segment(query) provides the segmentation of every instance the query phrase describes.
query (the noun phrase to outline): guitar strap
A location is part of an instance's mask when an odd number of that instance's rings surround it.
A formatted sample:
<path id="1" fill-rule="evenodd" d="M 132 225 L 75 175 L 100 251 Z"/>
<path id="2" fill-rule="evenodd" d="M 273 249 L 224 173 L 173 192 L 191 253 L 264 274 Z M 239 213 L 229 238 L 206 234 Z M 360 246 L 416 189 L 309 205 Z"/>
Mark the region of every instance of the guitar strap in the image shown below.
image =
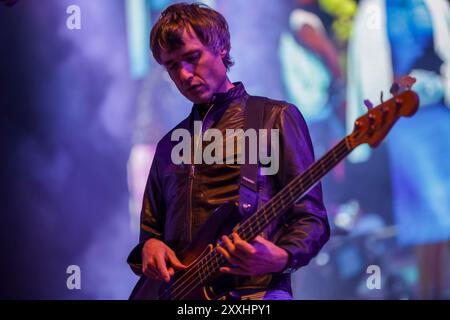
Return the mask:
<path id="1" fill-rule="evenodd" d="M 263 128 L 264 107 L 267 102 L 267 98 L 255 96 L 249 96 L 246 105 L 244 113 L 244 132 L 249 129 L 254 129 L 257 133 L 257 162 L 253 164 L 248 161 L 252 158 L 248 155 L 250 150 L 249 142 L 244 139 L 242 142 L 244 145 L 243 151 L 244 161 L 240 168 L 239 209 L 241 216 L 245 219 L 256 211 L 258 204 L 258 190 L 259 158 L 259 137 L 258 130 Z"/>

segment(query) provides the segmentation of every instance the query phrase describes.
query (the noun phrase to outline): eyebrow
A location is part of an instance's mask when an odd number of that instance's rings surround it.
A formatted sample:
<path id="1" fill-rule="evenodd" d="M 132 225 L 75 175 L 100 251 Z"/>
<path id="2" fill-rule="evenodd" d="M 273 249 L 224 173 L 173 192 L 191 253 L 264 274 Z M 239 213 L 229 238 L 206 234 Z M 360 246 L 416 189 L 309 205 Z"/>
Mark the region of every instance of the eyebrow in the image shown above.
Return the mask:
<path id="1" fill-rule="evenodd" d="M 185 52 L 187 53 L 182 54 L 181 59 L 182 59 L 193 54 L 200 52 L 200 50 L 196 49 L 192 49 L 192 50 Z M 165 62 L 163 62 L 163 65 L 167 66 L 170 65 L 176 61 L 173 60 L 169 60 Z"/>

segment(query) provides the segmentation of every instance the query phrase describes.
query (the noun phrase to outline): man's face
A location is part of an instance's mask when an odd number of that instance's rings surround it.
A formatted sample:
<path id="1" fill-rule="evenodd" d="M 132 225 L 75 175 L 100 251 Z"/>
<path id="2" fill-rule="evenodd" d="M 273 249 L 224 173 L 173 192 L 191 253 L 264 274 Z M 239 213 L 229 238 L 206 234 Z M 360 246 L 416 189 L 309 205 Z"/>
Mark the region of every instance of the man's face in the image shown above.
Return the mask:
<path id="1" fill-rule="evenodd" d="M 161 59 L 162 63 L 166 68 L 171 78 L 174 82 L 181 93 L 189 100 L 197 104 L 210 103 L 214 94 L 227 91 L 227 81 L 226 68 L 222 60 L 226 53 L 225 51 L 215 54 L 199 40 L 194 31 L 190 31 L 184 30 L 182 36 L 184 44 L 181 48 L 170 52 L 163 49 L 161 51 Z"/>

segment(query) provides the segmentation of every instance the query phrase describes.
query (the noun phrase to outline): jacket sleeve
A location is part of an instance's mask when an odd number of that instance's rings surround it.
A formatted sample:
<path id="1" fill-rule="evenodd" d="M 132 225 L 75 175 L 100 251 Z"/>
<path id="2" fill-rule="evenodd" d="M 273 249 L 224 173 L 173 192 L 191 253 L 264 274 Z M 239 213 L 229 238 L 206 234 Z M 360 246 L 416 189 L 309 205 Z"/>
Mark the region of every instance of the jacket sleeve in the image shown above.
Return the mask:
<path id="1" fill-rule="evenodd" d="M 312 189 L 301 199 L 285 214 L 283 232 L 276 242 L 278 246 L 286 250 L 289 254 L 289 261 L 285 272 L 291 272 L 303 266 L 307 265 L 310 261 L 320 250 L 324 244 L 328 241 L 330 234 L 330 230 L 325 207 L 323 203 L 321 184 L 319 183 Z M 304 172 L 310 165 L 314 163 L 314 153 L 310 136 L 305 120 L 297 108 L 293 105 L 289 104 L 284 107 L 279 117 L 275 122 L 274 127 L 279 129 L 280 139 L 280 162 L 279 171 L 276 178 L 280 188 L 285 186 L 293 179 Z"/>
<path id="2" fill-rule="evenodd" d="M 129 255 L 127 261 L 134 273 L 138 275 L 142 275 L 142 258 L 141 254 L 143 246 L 148 239 L 155 238 L 163 240 L 164 217 L 165 207 L 161 183 L 159 176 L 157 160 L 158 150 L 156 152 L 147 181 L 145 191 L 143 197 L 143 202 L 140 220 L 140 230 L 139 243 L 133 249 Z"/>

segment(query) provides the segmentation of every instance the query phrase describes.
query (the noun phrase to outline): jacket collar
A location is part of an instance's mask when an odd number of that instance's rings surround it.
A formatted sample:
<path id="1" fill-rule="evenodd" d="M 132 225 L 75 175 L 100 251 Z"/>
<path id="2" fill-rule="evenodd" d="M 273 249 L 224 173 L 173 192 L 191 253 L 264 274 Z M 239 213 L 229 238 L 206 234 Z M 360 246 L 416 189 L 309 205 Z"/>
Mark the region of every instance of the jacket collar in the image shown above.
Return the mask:
<path id="1" fill-rule="evenodd" d="M 240 82 L 235 82 L 233 88 L 224 93 L 218 93 L 213 96 L 212 103 L 208 104 L 194 104 L 192 112 L 195 120 L 205 120 L 204 118 L 206 114 L 215 113 L 222 109 L 226 109 L 227 106 L 234 101 L 238 100 L 247 95 L 244 85 Z"/>

